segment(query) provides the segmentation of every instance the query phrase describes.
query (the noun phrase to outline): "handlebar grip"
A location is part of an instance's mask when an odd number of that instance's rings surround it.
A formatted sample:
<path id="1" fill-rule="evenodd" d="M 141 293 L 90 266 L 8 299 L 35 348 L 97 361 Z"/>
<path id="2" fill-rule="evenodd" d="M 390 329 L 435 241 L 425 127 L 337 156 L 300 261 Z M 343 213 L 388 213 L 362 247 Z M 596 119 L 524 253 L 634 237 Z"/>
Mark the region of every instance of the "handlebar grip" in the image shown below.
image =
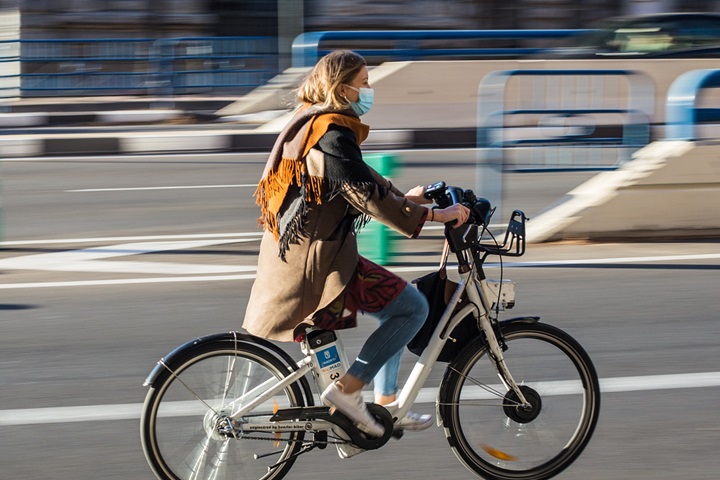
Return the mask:
<path id="1" fill-rule="evenodd" d="M 462 203 L 464 196 L 463 198 L 464 193 L 463 190 L 457 187 L 450 187 L 446 190 L 452 200 L 452 204 Z"/>
<path id="2" fill-rule="evenodd" d="M 461 188 L 457 187 L 447 187 L 447 193 L 452 201 L 451 205 L 452 204 L 462 204 L 464 199 L 464 192 Z M 449 222 L 447 222 L 444 224 L 450 227 L 455 227 L 458 223 L 457 219 Z"/>

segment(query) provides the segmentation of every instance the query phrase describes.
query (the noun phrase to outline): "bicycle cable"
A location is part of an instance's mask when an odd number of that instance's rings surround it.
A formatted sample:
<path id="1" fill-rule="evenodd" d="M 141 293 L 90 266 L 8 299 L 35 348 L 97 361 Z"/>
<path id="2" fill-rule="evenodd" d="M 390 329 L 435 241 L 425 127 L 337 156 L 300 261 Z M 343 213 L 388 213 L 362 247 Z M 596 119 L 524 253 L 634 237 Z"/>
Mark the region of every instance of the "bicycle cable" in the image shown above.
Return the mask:
<path id="1" fill-rule="evenodd" d="M 495 316 L 494 320 L 496 321 L 499 316 L 500 308 L 500 303 L 502 296 L 502 288 L 504 275 L 504 271 L 503 256 L 498 254 L 499 259 L 500 271 L 500 275 L 497 298 L 495 308 Z M 486 231 L 487 232 L 498 251 L 500 250 L 500 246 L 498 241 L 494 234 L 491 232 L 489 228 L 485 227 L 484 226 L 483 231 L 480 235 L 480 242 L 482 239 L 482 237 Z"/>

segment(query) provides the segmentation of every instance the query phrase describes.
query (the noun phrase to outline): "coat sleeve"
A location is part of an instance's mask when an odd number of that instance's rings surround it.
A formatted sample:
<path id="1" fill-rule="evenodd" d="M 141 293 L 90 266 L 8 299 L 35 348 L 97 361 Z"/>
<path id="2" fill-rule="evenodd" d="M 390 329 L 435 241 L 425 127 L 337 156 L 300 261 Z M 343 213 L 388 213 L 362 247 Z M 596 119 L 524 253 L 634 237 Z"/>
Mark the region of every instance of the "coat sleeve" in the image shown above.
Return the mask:
<path id="1" fill-rule="evenodd" d="M 358 211 L 369 216 L 408 237 L 416 237 L 422 228 L 428 213 L 428 209 L 409 200 L 388 180 L 371 168 L 367 166 L 378 185 L 368 190 L 353 188 L 349 185 L 340 192 L 347 202 Z M 351 130 L 343 128 L 337 128 L 327 132 L 318 144 L 324 154 L 348 159 L 364 164 L 359 147 Z"/>

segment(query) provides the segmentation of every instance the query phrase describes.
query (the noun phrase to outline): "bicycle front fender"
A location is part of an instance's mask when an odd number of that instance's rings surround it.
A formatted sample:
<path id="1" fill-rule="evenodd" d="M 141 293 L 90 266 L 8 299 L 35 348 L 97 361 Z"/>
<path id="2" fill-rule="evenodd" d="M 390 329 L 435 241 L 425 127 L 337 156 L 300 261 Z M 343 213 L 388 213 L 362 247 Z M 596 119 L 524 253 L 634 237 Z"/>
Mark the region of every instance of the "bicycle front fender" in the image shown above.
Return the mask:
<path id="1" fill-rule="evenodd" d="M 500 329 L 507 325 L 514 323 L 536 323 L 540 321 L 540 316 L 524 316 L 522 317 L 516 317 L 509 319 L 504 320 L 499 322 Z"/>
<path id="2" fill-rule="evenodd" d="M 288 367 L 295 371 L 298 368 L 296 362 L 284 351 L 272 343 L 264 339 L 252 335 L 239 332 L 225 332 L 221 333 L 217 333 L 197 338 L 177 347 L 160 360 L 157 363 L 144 382 L 142 386 L 149 387 L 153 387 L 155 381 L 160 373 L 166 368 L 165 365 L 171 364 L 174 360 L 183 356 L 196 349 L 209 343 L 218 342 L 251 343 L 266 349 L 284 361 Z"/>

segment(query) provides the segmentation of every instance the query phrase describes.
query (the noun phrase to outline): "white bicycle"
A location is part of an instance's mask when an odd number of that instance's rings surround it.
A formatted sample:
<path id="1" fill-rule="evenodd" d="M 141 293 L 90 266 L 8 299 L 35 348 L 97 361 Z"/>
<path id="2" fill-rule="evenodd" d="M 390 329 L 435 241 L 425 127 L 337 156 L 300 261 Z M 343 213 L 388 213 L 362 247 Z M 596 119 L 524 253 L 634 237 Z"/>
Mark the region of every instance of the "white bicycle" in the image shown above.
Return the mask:
<path id="1" fill-rule="evenodd" d="M 472 192 L 440 183 L 428 186 L 427 193 L 440 207 L 463 202 L 473 212 L 466 226 L 445 229 L 446 247 L 443 257 L 447 259 L 448 249 L 457 255 L 460 281 L 447 307 L 394 405 L 383 407 L 369 402 L 368 409 L 387 430 L 379 439 L 362 433 L 341 413 L 316 404 L 325 385 L 348 367 L 341 344 L 333 332 L 309 330 L 302 344 L 303 358 L 297 361 L 273 343 L 241 332 L 220 333 L 199 338 L 180 346 L 159 361 L 144 383 L 149 388 L 141 417 L 142 446 L 149 465 L 159 479 L 185 480 L 208 479 L 283 479 L 301 454 L 331 446 L 376 450 L 403 433 L 392 426 L 410 410 L 445 344 L 463 339 L 467 345 L 448 362 L 436 399 L 437 421 L 458 459 L 471 471 L 485 479 L 548 479 L 568 467 L 581 453 L 592 436 L 600 410 L 600 387 L 593 364 L 582 346 L 568 334 L 533 317 L 521 317 L 498 321 L 498 312 L 514 304 L 514 287 L 510 281 L 488 281 L 482 268 L 487 255 L 519 256 L 525 253 L 525 214 L 516 210 L 512 215 L 502 244 L 482 242 L 492 211 L 487 200 L 476 198 Z M 454 329 L 469 316 L 478 329 L 472 339 L 453 338 Z M 318 389 L 311 388 L 310 375 Z"/>

